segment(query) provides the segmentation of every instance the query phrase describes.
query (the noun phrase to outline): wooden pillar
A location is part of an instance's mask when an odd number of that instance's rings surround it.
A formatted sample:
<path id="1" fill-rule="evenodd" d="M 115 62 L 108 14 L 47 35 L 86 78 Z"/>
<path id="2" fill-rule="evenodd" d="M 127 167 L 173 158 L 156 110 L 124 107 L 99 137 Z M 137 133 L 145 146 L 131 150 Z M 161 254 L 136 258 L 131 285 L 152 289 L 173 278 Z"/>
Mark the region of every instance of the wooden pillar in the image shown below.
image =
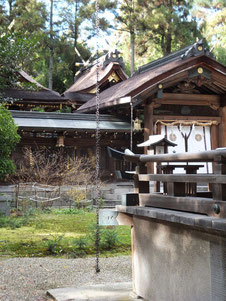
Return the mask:
<path id="1" fill-rule="evenodd" d="M 212 125 L 210 130 L 211 134 L 210 132 L 211 136 L 211 149 L 214 150 L 219 147 L 219 126 L 215 125 Z"/>
<path id="2" fill-rule="evenodd" d="M 153 110 L 154 110 L 153 104 L 149 102 L 145 105 L 144 112 L 144 141 L 148 140 L 149 136 L 154 134 L 153 114 Z M 147 172 L 150 173 L 154 173 L 154 163 L 148 163 L 146 164 L 147 168 Z M 147 147 L 144 148 L 144 153 L 147 154 Z"/>
<path id="3" fill-rule="evenodd" d="M 213 199 L 217 201 L 226 201 L 226 184 L 221 184 L 215 183 L 213 184 L 212 185 Z M 214 159 L 215 165 L 214 174 L 218 175 L 225 175 L 226 173 L 226 163 L 225 158 L 224 158 L 220 156 L 216 156 Z"/>
<path id="4" fill-rule="evenodd" d="M 153 130 L 154 126 L 153 125 L 153 104 L 151 103 L 149 103 L 145 105 L 144 112 L 144 141 L 145 141 L 150 137 L 148 136 L 153 135 Z"/>
<path id="5" fill-rule="evenodd" d="M 210 130 L 211 138 L 211 149 L 214 150 L 219 147 L 219 125 L 212 125 Z M 212 163 L 213 172 L 215 169 L 215 165 L 216 164 Z M 211 185 L 210 183 L 209 186 L 209 190 L 212 190 Z"/>
<path id="6" fill-rule="evenodd" d="M 219 146 L 222 147 L 226 147 L 226 106 L 225 106 L 221 108 L 220 109 L 221 123 L 219 127 Z"/>
<path id="7" fill-rule="evenodd" d="M 134 193 L 149 193 L 149 181 L 139 181 L 139 174 L 147 174 L 147 167 L 143 164 L 139 164 L 141 165 L 136 166 L 136 174 L 134 176 Z"/>

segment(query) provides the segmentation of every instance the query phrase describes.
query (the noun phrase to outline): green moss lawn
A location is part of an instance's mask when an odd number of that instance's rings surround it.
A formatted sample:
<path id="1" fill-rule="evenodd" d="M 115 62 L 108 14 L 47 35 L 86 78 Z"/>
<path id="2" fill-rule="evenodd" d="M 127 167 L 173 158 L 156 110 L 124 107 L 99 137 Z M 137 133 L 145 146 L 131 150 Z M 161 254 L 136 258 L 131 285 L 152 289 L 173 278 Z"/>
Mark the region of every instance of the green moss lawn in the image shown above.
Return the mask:
<path id="1" fill-rule="evenodd" d="M 34 210 L 30 211 L 20 217 L 15 213 L 9 217 L 0 216 L 0 256 L 20 257 L 47 256 L 67 257 L 72 258 L 88 256 L 94 256 L 96 251 L 95 248 L 95 223 L 96 217 L 93 211 L 69 209 L 52 209 L 44 211 Z M 130 227 L 124 226 L 117 226 L 115 227 L 101 227 L 100 232 L 100 251 L 101 256 L 113 256 L 130 254 Z"/>

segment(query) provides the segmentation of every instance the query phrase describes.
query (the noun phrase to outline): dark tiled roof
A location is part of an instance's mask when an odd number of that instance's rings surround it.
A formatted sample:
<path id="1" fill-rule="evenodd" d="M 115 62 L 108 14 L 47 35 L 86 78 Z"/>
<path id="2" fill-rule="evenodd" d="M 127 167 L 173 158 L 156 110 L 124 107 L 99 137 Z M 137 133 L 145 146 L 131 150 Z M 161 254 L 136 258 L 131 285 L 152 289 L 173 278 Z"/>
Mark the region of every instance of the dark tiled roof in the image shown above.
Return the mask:
<path id="1" fill-rule="evenodd" d="M 64 94 L 67 99 L 71 99 L 70 100 L 72 103 L 76 102 L 81 103 L 85 103 L 91 99 L 93 98 L 94 94 L 92 93 L 87 93 L 71 92 L 65 92 Z"/>
<path id="2" fill-rule="evenodd" d="M 4 95 L 7 97 L 9 97 L 17 99 L 20 101 L 26 100 L 33 101 L 48 101 L 52 102 L 53 101 L 63 102 L 67 99 L 65 98 L 60 96 L 60 94 L 56 92 L 50 90 L 42 89 L 37 91 L 33 91 L 14 89 L 9 89 L 4 91 Z"/>
<path id="3" fill-rule="evenodd" d="M 62 97 L 61 97 L 59 93 L 47 88 L 43 86 L 22 70 L 19 72 L 20 78 L 18 79 L 22 82 L 25 82 L 33 84 L 37 87 L 37 91 L 31 91 L 21 88 L 11 88 L 4 91 L 4 96 L 14 98 L 19 100 L 20 101 L 24 101 L 22 100 L 29 101 L 34 101 L 55 102 L 59 102 L 59 103 L 63 102 L 67 99 Z"/>
<path id="4" fill-rule="evenodd" d="M 63 130 L 68 131 L 80 130 L 83 131 L 95 131 L 96 127 L 96 115 L 94 114 L 65 113 L 48 112 L 39 112 L 17 111 L 10 111 L 13 117 L 15 122 L 20 129 L 35 130 L 40 130 L 63 131 Z M 100 115 L 100 125 L 99 123 L 100 130 L 107 131 L 115 131 L 130 132 L 130 123 L 126 122 L 122 120 L 109 115 Z"/>
<path id="5" fill-rule="evenodd" d="M 134 98 L 146 95 L 150 96 L 156 92 L 158 84 L 168 82 L 166 81 L 171 80 L 175 77 L 178 77 L 178 81 L 182 80 L 188 77 L 189 70 L 200 65 L 205 66 L 219 73 L 219 76 L 226 76 L 226 67 L 219 63 L 205 51 L 200 51 L 201 55 L 193 55 L 193 49 L 191 46 L 185 48 L 183 52 L 179 52 L 172 58 L 163 62 L 163 59 L 158 60 L 159 64 L 157 62 L 145 65 L 145 67 L 132 77 L 104 91 L 100 95 L 100 108 L 109 107 L 122 104 L 121 99 L 130 96 Z M 96 105 L 96 100 L 95 97 L 80 107 L 77 111 L 86 113 L 90 112 L 94 112 Z M 225 83 L 223 85 L 221 80 L 222 89 L 226 90 Z"/>
<path id="6" fill-rule="evenodd" d="M 137 72 L 133 74 L 133 76 L 144 72 L 148 70 L 154 69 L 161 66 L 178 59 L 185 59 L 192 56 L 193 57 L 201 55 L 207 55 L 213 58 L 215 57 L 211 54 L 209 50 L 205 48 L 205 39 L 202 39 L 196 43 L 192 44 L 170 54 L 158 59 L 148 63 L 138 68 Z"/>
<path id="7" fill-rule="evenodd" d="M 65 91 L 64 95 L 68 95 L 68 92 L 82 92 L 80 91 L 88 92 L 96 87 L 96 65 L 95 65 L 90 69 L 86 70 L 75 82 L 69 89 Z M 122 81 L 128 78 L 127 76 L 118 63 L 116 63 L 110 62 L 104 69 L 100 68 L 99 71 L 99 81 L 101 85 L 110 75 L 113 71 L 115 71 Z"/>

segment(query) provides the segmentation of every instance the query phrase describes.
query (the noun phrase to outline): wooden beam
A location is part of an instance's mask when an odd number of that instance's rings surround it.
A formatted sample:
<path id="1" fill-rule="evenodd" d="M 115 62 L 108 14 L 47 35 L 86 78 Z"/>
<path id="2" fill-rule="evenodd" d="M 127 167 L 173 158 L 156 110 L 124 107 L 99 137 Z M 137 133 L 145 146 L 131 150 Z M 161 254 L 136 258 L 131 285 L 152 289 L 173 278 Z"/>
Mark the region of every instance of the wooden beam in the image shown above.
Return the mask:
<path id="1" fill-rule="evenodd" d="M 209 106 L 215 110 L 219 108 L 220 106 L 220 96 L 216 95 L 208 95 L 190 94 L 186 94 L 168 93 L 164 93 L 162 98 L 154 98 L 153 101 L 154 105 L 170 104 L 175 105 L 184 105 L 205 106 Z"/>
<path id="2" fill-rule="evenodd" d="M 175 100 L 182 101 L 186 100 L 193 101 L 208 101 L 218 103 L 220 102 L 220 96 L 216 95 L 212 95 L 196 94 L 190 94 L 172 93 L 163 93 L 163 97 L 160 99 L 165 100 Z M 156 99 L 157 98 L 153 99 L 156 100 Z"/>
<path id="3" fill-rule="evenodd" d="M 226 218 L 226 202 L 222 201 L 214 201 L 213 199 L 193 197 L 179 197 L 167 196 L 159 194 L 139 194 L 140 206 L 163 208 L 190 212 L 206 214 L 210 216 L 214 216 L 222 218 Z M 217 215 L 214 211 L 215 205 L 219 206 L 219 212 Z"/>
<path id="4" fill-rule="evenodd" d="M 220 183 L 225 184 L 226 182 L 226 175 L 219 175 L 211 174 L 213 175 L 207 174 L 139 174 L 139 181 L 154 181 L 169 182 L 173 182 L 194 183 Z"/>
<path id="5" fill-rule="evenodd" d="M 174 121 L 179 120 L 186 120 L 205 121 L 216 121 L 217 123 L 221 123 L 221 117 L 203 116 L 188 116 L 174 115 L 176 116 L 168 115 L 153 115 L 153 121 L 162 120 Z"/>

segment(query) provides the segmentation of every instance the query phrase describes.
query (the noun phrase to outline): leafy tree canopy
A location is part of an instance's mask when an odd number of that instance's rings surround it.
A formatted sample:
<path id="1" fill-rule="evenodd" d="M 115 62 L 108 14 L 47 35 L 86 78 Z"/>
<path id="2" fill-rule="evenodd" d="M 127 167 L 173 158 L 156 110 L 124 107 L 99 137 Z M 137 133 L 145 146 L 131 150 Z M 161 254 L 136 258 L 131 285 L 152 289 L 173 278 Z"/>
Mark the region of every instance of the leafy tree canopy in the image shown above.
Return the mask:
<path id="1" fill-rule="evenodd" d="M 36 42 L 35 40 L 31 40 L 26 34 L 22 36 L 19 34 L 11 32 L 6 29 L 4 31 L 1 27 L 0 32 L 0 63 L 1 61 L 0 68 L 0 85 L 2 93 L 0 95 L 0 102 L 5 100 L 3 92 L 6 89 L 10 87 L 26 86 L 26 88 L 33 88 L 25 83 L 19 82 L 19 70 L 23 68 L 23 65 L 32 59 L 33 48 Z"/>
<path id="2" fill-rule="evenodd" d="M 0 179 L 2 179 L 8 174 L 12 174 L 15 170 L 15 166 L 13 162 L 10 158 L 11 153 L 15 148 L 20 139 L 20 137 L 17 133 L 17 126 L 16 126 L 12 117 L 10 113 L 3 104 L 0 104 Z"/>
<path id="3" fill-rule="evenodd" d="M 207 40 L 213 49 L 213 51 L 219 61 L 226 64 L 226 11 L 225 0 L 196 0 L 193 10 L 192 14 L 199 19 L 200 27 L 202 34 Z"/>
<path id="4" fill-rule="evenodd" d="M 161 1 L 157 0 L 122 0 L 117 18 L 119 22 L 119 29 L 123 31 L 127 31 L 135 35 L 136 45 L 136 52 L 138 56 L 143 56 L 148 53 L 160 56 L 166 55 L 180 48 L 195 42 L 197 37 L 200 38 L 201 36 L 198 29 L 198 25 L 195 18 L 191 16 L 190 11 L 192 7 L 192 1 L 182 0 L 170 0 L 172 1 L 164 0 Z M 155 59 L 157 57 L 150 57 L 149 60 Z M 157 50 L 157 54 L 153 50 L 153 48 Z"/>

